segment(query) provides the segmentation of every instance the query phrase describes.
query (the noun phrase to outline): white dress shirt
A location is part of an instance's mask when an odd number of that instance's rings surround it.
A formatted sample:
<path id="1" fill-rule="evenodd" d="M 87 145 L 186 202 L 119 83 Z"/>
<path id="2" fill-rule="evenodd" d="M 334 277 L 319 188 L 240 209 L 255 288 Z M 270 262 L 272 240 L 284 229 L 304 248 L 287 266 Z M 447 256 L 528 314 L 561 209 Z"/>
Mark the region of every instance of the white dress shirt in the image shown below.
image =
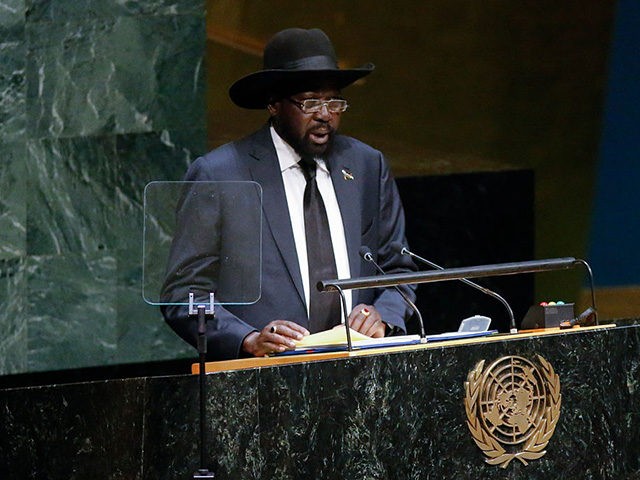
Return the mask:
<path id="1" fill-rule="evenodd" d="M 309 312 L 309 277 L 303 207 L 303 199 L 306 182 L 302 169 L 298 164 L 301 158 L 299 154 L 287 143 L 280 137 L 272 126 L 270 132 L 277 153 L 285 190 L 291 224 L 292 226 L 299 266 L 304 288 L 307 312 Z M 316 158 L 316 181 L 326 209 L 332 242 L 338 278 L 343 280 L 351 277 L 344 230 L 341 214 L 329 172 L 323 159 Z M 349 314 L 352 308 L 352 293 L 349 289 L 344 292 Z M 344 321 L 344 311 L 342 318 Z"/>

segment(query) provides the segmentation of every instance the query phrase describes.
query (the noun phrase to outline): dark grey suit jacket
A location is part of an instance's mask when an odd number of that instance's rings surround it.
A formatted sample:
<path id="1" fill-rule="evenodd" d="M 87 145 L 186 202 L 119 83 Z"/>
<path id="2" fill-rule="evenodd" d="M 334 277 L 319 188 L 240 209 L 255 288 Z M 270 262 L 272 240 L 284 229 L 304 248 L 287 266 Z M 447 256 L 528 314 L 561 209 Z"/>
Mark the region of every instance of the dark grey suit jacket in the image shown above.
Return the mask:
<path id="1" fill-rule="evenodd" d="M 212 359 L 228 359 L 241 357 L 241 344 L 246 335 L 277 319 L 291 320 L 308 328 L 308 323 L 302 282 L 279 163 L 269 130 L 266 124 L 262 129 L 243 139 L 223 146 L 197 159 L 188 170 L 184 181 L 253 181 L 262 186 L 262 237 L 261 296 L 255 304 L 216 306 L 215 320 L 208 323 L 208 357 Z M 370 248 L 376 260 L 387 273 L 400 273 L 416 270 L 410 258 L 392 252 L 389 245 L 395 241 L 406 243 L 404 231 L 404 213 L 395 183 L 383 156 L 380 152 L 350 137 L 337 135 L 331 152 L 326 160 L 342 215 L 352 278 L 376 275 L 374 267 L 360 258 L 359 250 L 363 245 Z M 208 246 L 192 244 L 193 236 L 184 231 L 175 235 L 163 296 L 165 300 L 183 301 L 189 290 L 216 289 L 216 284 L 204 286 L 206 273 L 219 271 L 219 254 L 213 247 L 205 254 L 197 250 Z M 406 332 L 405 321 L 413 311 L 394 289 L 353 290 L 354 304 L 362 303 L 374 305 L 386 323 Z M 189 319 L 184 306 L 164 306 L 162 310 L 167 322 L 185 340 L 196 346 L 197 331 L 195 319 Z M 197 273 L 175 278 L 177 271 L 185 272 L 193 258 L 208 265 L 196 267 Z M 415 300 L 414 287 L 402 286 L 410 299 Z"/>

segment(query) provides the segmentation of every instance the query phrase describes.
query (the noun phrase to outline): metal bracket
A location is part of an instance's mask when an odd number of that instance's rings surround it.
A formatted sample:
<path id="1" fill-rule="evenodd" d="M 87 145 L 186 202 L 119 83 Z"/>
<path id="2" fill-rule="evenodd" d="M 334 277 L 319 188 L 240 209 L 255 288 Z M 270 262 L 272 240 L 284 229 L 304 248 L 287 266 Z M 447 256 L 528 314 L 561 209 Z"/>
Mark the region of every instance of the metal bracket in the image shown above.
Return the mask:
<path id="1" fill-rule="evenodd" d="M 207 310 L 206 308 L 206 304 L 200 305 L 196 305 L 194 299 L 194 293 L 189 291 L 189 315 L 198 315 L 198 306 L 205 306 L 205 315 L 214 315 L 214 294 L 212 291 L 209 295 L 209 305 Z"/>

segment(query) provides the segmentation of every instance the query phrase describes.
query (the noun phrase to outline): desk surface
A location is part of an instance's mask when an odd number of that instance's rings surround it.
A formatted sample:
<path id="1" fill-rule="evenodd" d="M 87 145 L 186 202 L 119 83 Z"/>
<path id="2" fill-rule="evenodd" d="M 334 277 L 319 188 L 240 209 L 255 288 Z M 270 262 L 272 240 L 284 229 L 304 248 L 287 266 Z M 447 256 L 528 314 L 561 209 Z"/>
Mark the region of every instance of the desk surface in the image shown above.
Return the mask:
<path id="1" fill-rule="evenodd" d="M 557 334 L 572 334 L 586 332 L 593 330 L 616 327 L 615 323 L 604 325 L 585 327 L 575 327 L 571 329 L 565 329 L 553 328 L 523 331 L 514 334 L 505 333 L 482 337 L 449 340 L 399 346 L 364 349 L 350 352 L 342 351 L 267 357 L 257 357 L 211 362 L 205 363 L 205 372 L 209 373 L 294 364 L 309 362 L 358 357 L 391 353 L 404 352 L 445 347 L 512 340 Z M 192 374 L 199 374 L 199 364 L 192 364 Z"/>

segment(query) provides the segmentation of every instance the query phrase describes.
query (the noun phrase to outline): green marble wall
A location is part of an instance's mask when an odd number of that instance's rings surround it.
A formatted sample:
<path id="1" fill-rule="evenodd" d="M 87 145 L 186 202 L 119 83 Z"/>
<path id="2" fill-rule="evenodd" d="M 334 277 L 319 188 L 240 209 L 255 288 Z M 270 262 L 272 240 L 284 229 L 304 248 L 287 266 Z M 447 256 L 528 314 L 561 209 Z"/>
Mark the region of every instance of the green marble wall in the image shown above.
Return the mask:
<path id="1" fill-rule="evenodd" d="M 206 149 L 204 82 L 205 19 L 203 2 L 190 0 L 0 0 L 0 332 L 0 375 L 174 358 L 190 354 L 182 342 L 165 326 L 157 308 L 145 305 L 140 294 L 143 188 L 150 180 L 180 180 L 188 162 Z"/>

